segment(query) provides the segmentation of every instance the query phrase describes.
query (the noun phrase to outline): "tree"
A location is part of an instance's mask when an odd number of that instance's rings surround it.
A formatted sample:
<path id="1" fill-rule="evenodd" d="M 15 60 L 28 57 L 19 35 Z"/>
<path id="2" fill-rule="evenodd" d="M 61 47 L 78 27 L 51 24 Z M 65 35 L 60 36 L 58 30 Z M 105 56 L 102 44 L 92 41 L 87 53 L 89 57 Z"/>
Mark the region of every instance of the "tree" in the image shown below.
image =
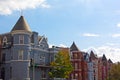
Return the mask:
<path id="1" fill-rule="evenodd" d="M 49 72 L 49 75 L 54 78 L 68 78 L 69 76 L 69 75 L 73 69 L 73 67 L 70 61 L 69 51 L 65 50 L 61 50 L 63 51 L 59 51 L 55 56 L 55 60 L 52 62 L 51 63 L 52 70 Z"/>
<path id="2" fill-rule="evenodd" d="M 109 79 L 107 80 L 120 80 L 120 63 L 115 63 L 117 64 L 113 64 L 109 74 Z"/>

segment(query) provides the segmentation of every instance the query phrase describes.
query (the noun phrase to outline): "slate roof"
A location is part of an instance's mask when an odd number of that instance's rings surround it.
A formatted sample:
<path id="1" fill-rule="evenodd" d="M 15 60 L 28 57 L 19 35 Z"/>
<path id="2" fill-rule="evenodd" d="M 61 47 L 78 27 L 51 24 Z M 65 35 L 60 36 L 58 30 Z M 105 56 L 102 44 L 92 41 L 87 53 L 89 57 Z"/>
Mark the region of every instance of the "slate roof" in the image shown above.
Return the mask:
<path id="1" fill-rule="evenodd" d="M 97 57 L 92 50 L 90 53 L 90 58 L 94 60 L 95 59 L 97 59 Z"/>
<path id="2" fill-rule="evenodd" d="M 70 48 L 70 51 L 79 51 L 78 47 L 76 45 L 74 41 Z"/>
<path id="3" fill-rule="evenodd" d="M 108 61 L 108 63 L 113 63 L 110 58 Z"/>
<path id="4" fill-rule="evenodd" d="M 20 16 L 20 17 L 16 23 L 11 31 L 11 32 L 14 31 L 19 30 L 30 31 L 31 33 L 31 30 L 29 26 L 23 16 Z"/>
<path id="5" fill-rule="evenodd" d="M 106 54 L 103 54 L 102 61 L 107 61 L 107 59 L 105 55 Z"/>
<path id="6" fill-rule="evenodd" d="M 5 33 L 7 34 L 2 34 L 1 33 L 0 38 L 3 43 L 3 39 L 5 35 L 7 39 L 7 42 L 11 42 L 12 40 L 12 35 L 9 33 Z"/>

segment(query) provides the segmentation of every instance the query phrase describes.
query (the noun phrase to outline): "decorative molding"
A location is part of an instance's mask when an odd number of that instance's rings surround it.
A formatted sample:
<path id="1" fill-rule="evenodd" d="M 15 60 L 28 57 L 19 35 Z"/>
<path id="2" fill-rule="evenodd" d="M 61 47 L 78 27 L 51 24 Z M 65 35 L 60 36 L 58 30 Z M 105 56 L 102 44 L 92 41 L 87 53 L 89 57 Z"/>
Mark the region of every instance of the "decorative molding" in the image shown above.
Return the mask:
<path id="1" fill-rule="evenodd" d="M 5 63 L 17 62 L 30 62 L 30 60 L 12 60 L 8 61 L 5 61 Z"/>
<path id="2" fill-rule="evenodd" d="M 11 32 L 12 36 L 14 34 L 25 34 L 32 35 L 32 32 L 23 30 L 16 30 Z"/>

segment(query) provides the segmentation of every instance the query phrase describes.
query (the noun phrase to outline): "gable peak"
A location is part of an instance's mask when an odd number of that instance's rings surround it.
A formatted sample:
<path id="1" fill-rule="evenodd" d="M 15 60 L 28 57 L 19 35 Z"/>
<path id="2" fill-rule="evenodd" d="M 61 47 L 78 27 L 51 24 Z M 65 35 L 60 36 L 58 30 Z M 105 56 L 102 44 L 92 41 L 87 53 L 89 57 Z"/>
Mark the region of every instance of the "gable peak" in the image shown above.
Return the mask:
<path id="1" fill-rule="evenodd" d="M 76 45 L 74 41 L 70 48 L 70 51 L 79 51 L 78 47 Z"/>

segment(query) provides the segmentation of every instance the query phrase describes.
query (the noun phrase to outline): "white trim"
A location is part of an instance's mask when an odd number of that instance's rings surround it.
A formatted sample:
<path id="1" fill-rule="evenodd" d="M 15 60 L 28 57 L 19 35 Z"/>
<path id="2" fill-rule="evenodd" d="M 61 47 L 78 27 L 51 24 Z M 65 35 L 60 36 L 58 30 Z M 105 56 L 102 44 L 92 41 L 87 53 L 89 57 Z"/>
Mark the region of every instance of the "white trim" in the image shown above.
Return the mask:
<path id="1" fill-rule="evenodd" d="M 14 34 L 26 34 L 31 35 L 32 33 L 33 32 L 22 30 L 16 30 L 11 32 L 12 36 Z"/>
<path id="2" fill-rule="evenodd" d="M 5 35 L 3 38 L 3 43 L 7 43 L 7 37 Z"/>
<path id="3" fill-rule="evenodd" d="M 49 50 L 37 48 L 31 48 L 31 50 L 37 50 L 45 52 L 49 52 Z"/>
<path id="4" fill-rule="evenodd" d="M 23 61 L 31 61 L 29 60 L 10 60 L 13 61 L 20 61 L 18 62 Z"/>
<path id="5" fill-rule="evenodd" d="M 15 45 L 20 45 L 18 46 L 25 45 L 31 45 L 29 44 L 12 44 Z"/>
<path id="6" fill-rule="evenodd" d="M 30 62 L 30 60 L 11 60 L 9 61 L 5 61 L 5 63 L 17 62 L 24 62 L 22 61 L 26 62 Z"/>

